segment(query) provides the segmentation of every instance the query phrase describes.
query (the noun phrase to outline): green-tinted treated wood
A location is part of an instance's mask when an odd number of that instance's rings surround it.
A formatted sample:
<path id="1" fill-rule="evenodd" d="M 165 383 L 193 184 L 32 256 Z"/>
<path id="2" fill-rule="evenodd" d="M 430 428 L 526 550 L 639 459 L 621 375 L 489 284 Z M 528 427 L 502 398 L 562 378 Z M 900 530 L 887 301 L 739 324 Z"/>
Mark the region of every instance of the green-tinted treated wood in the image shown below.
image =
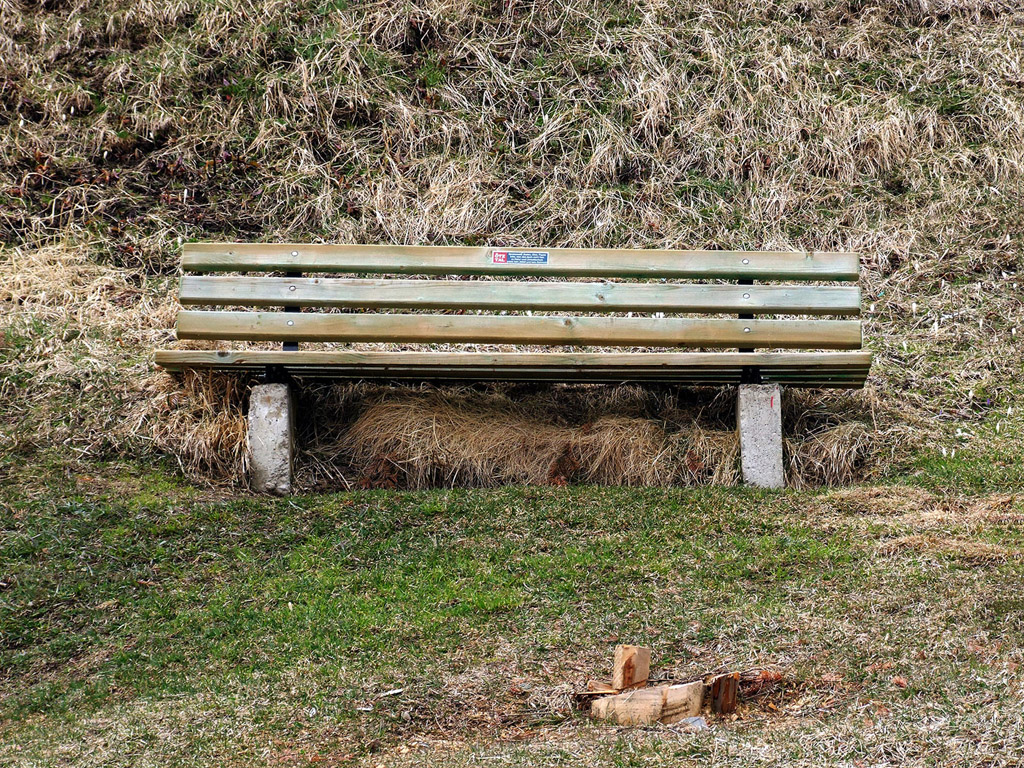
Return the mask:
<path id="1" fill-rule="evenodd" d="M 157 350 L 157 362 L 162 365 L 176 362 L 217 360 L 232 365 L 250 362 L 256 365 L 269 365 L 286 363 L 329 366 L 334 365 L 397 365 L 410 366 L 465 365 L 502 367 L 525 366 L 539 368 L 545 366 L 557 367 L 588 366 L 611 367 L 652 366 L 673 367 L 684 366 L 707 367 L 771 367 L 777 370 L 804 370 L 823 368 L 839 370 L 869 367 L 873 359 L 871 352 L 757 352 L 753 353 L 711 352 L 479 352 L 308 350 L 294 352 L 255 350 Z"/>
<path id="2" fill-rule="evenodd" d="M 536 381 L 644 381 L 716 385 L 739 383 L 745 367 L 758 367 L 764 381 L 794 386 L 853 388 L 862 386 L 871 364 L 870 352 L 808 353 L 447 353 L 440 352 L 266 351 L 195 351 L 157 350 L 156 363 L 170 370 L 197 369 L 217 369 L 241 371 L 261 371 L 268 365 L 281 366 L 297 375 L 318 377 L 410 380 L 453 380 L 470 381 L 503 380 Z"/>
<path id="3" fill-rule="evenodd" d="M 714 278 L 768 280 L 857 280 L 859 273 L 859 256 L 851 253 L 817 252 L 645 250 L 637 249 L 565 249 L 423 246 L 226 243 L 194 243 L 184 246 L 182 266 L 185 271 L 260 271 L 419 274 L 469 274 L 696 279 Z M 546 263 L 503 263 L 495 254 L 511 251 L 546 255 Z"/>
<path id="4" fill-rule="evenodd" d="M 521 282 L 478 280 L 433 280 L 318 278 L 295 278 L 187 275 L 181 279 L 180 302 L 185 305 L 343 307 L 348 308 L 529 310 L 536 311 L 631 312 L 762 314 L 857 315 L 860 310 L 860 288 L 853 286 L 789 286 L 771 285 L 739 286 L 702 284 Z"/>
<path id="5" fill-rule="evenodd" d="M 472 343 L 600 346 L 801 348 L 806 349 L 858 349 L 861 344 L 860 322 L 839 320 L 750 320 L 686 318 L 570 317 L 538 316 L 363 314 L 340 314 L 182 311 L 178 315 L 178 338 L 225 340 L 402 343 Z"/>
<path id="6" fill-rule="evenodd" d="M 186 276 L 182 282 L 181 303 L 232 306 L 293 306 L 335 308 L 576 312 L 620 312 L 858 315 L 860 289 L 831 287 L 688 285 L 656 283 L 562 283 L 420 280 L 371 280 Z M 843 321 L 462 315 L 340 314 L 182 311 L 178 325 L 180 338 L 269 341 L 341 341 L 383 343 L 472 343 L 663 347 L 670 346 L 832 349 L 860 348 L 860 323 Z M 795 386 L 861 387 L 871 365 L 868 353 L 517 353 L 263 352 L 183 352 L 160 350 L 157 362 L 169 368 L 215 368 L 256 371 L 273 364 L 303 376 L 419 380 L 642 381 L 705 384 L 740 383 L 754 367 L 763 381 Z M 521 275 L 525 276 L 767 280 L 856 280 L 860 266 L 854 254 L 766 252 L 523 249 L 523 264 L 496 259 L 494 248 L 229 244 L 186 245 L 183 267 L 186 271 L 262 271 L 409 274 Z"/>

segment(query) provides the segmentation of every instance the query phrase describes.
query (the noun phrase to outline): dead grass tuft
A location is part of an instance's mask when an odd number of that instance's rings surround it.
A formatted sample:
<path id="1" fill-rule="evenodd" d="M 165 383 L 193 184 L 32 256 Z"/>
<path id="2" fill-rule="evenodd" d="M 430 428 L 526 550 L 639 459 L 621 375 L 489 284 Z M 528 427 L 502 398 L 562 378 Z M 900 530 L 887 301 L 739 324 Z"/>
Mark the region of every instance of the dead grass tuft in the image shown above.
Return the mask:
<path id="1" fill-rule="evenodd" d="M 380 393 L 359 406 L 359 414 L 341 435 L 336 456 L 367 487 L 492 486 L 506 484 L 563 484 L 579 482 L 618 485 L 701 484 L 734 480 L 735 447 L 720 450 L 735 440 L 731 432 L 724 435 L 695 428 L 685 432 L 656 419 L 637 415 L 638 407 L 654 405 L 658 397 L 645 395 L 632 388 L 616 389 L 555 387 L 535 394 L 456 392 L 429 390 L 423 392 L 401 391 Z M 590 405 L 582 402 L 588 393 L 596 396 Z"/>
<path id="2" fill-rule="evenodd" d="M 730 484 L 738 483 L 738 445 L 732 421 L 734 402 L 730 392 L 618 386 L 491 387 L 484 389 L 320 385 L 307 390 L 302 408 L 317 415 L 302 426 L 303 455 L 299 459 L 299 475 L 304 486 L 325 488 L 346 486 L 405 488 L 586 483 L 604 485 L 648 486 Z M 791 466 L 794 484 L 839 483 L 858 477 L 860 465 L 808 461 L 814 473 L 803 477 L 804 465 Z M 862 431 L 838 428 L 826 438 L 836 454 L 858 454 Z M 799 456 L 814 456 L 825 437 L 794 435 L 787 443 Z"/>
<path id="3" fill-rule="evenodd" d="M 892 539 L 881 544 L 878 549 L 885 554 L 895 555 L 908 550 L 924 554 L 933 554 L 980 563 L 999 562 L 1019 558 L 1024 555 L 1021 551 L 998 544 L 969 539 L 931 534 L 913 534 Z"/>
<path id="4" fill-rule="evenodd" d="M 847 423 L 811 434 L 800 440 L 786 440 L 784 448 L 788 463 L 787 476 L 792 487 L 801 487 L 807 485 L 841 485 L 850 483 L 860 474 L 869 456 L 873 442 L 873 434 L 861 423 Z"/>
<path id="5" fill-rule="evenodd" d="M 174 457 L 186 474 L 224 478 L 237 477 L 244 474 L 246 461 L 246 430 L 245 407 L 249 383 L 244 377 L 213 376 L 191 372 L 183 375 L 179 382 L 164 374 L 157 374 L 145 388 L 152 398 L 140 402 L 135 411 L 150 425 L 155 448 Z"/>
<path id="6" fill-rule="evenodd" d="M 968 515 L 986 522 L 1016 524 L 1024 523 L 1024 498 L 1019 494 L 994 494 L 978 498 L 969 505 Z"/>
<path id="7" fill-rule="evenodd" d="M 942 499 L 922 488 L 910 486 L 847 488 L 834 490 L 821 497 L 819 502 L 835 513 L 850 517 L 872 516 L 877 517 L 897 517 L 911 513 L 919 514 L 923 511 L 930 510 L 943 503 Z"/>
<path id="8" fill-rule="evenodd" d="M 13 309 L 3 320 L 4 349 L 0 349 L 0 391 L 6 404 L 0 416 L 0 434 L 11 449 L 21 452 L 74 449 L 66 460 L 148 455 L 158 452 L 172 456 L 183 470 L 194 477 L 223 478 L 236 476 L 244 467 L 245 428 L 244 407 L 250 382 L 244 377 L 191 374 L 178 378 L 152 370 L 152 348 L 167 341 L 175 310 L 172 280 L 156 277 L 139 279 L 132 272 L 99 264 L 88 247 L 72 248 L 57 245 L 39 249 L 16 249 L 6 252 L 0 271 L 0 303 Z"/>

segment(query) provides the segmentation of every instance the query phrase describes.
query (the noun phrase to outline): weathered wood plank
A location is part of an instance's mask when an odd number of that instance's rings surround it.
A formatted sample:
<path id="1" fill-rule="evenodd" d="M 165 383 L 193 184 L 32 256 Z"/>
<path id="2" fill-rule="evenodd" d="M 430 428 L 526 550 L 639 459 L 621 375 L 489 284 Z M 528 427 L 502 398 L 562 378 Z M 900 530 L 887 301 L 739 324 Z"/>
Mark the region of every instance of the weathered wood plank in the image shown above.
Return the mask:
<path id="1" fill-rule="evenodd" d="M 824 252 L 658 250 L 636 249 L 590 249 L 361 245 L 231 243 L 191 243 L 183 246 L 182 269 L 199 272 L 234 271 L 332 272 L 343 273 L 540 275 L 568 277 L 610 277 L 783 280 L 821 280 L 854 281 L 859 275 L 859 257 L 853 253 Z"/>
<path id="2" fill-rule="evenodd" d="M 484 381 L 491 380 L 612 382 L 641 381 L 686 384 L 738 384 L 744 368 L 757 367 L 766 382 L 780 382 L 787 386 L 855 388 L 862 386 L 871 364 L 870 352 L 702 353 L 535 353 L 302 351 L 294 352 L 256 350 L 220 351 L 156 350 L 156 363 L 169 370 L 199 369 L 214 370 L 261 371 L 267 366 L 280 366 L 298 375 L 313 377 L 396 380 L 461 381 Z"/>
<path id="3" fill-rule="evenodd" d="M 861 327 L 858 321 L 832 320 L 748 320 L 693 318 L 657 318 L 460 315 L 351 314 L 193 311 L 185 310 L 178 313 L 177 330 L 179 338 L 221 340 L 399 343 L 479 343 L 537 345 L 677 347 L 724 347 L 828 349 L 858 349 L 861 345 Z"/>
<path id="4" fill-rule="evenodd" d="M 752 353 L 646 352 L 624 353 L 498 352 L 438 352 L 325 350 L 290 352 L 263 350 L 158 350 L 158 362 L 212 359 L 237 364 L 252 360 L 255 365 L 279 364 L 420 366 L 453 365 L 464 364 L 481 367 L 605 367 L 651 367 L 670 368 L 683 366 L 722 368 L 747 366 L 797 371 L 824 368 L 835 370 L 856 370 L 869 367 L 872 360 L 871 352 L 768 352 Z"/>
<path id="5" fill-rule="evenodd" d="M 723 313 L 835 315 L 857 315 L 860 311 L 860 288 L 852 286 L 755 285 L 751 286 L 642 283 L 553 283 L 476 280 L 435 280 L 307 278 L 187 275 L 181 278 L 180 301 L 183 305 L 335 307 L 377 309 L 461 309 L 605 312 Z"/>

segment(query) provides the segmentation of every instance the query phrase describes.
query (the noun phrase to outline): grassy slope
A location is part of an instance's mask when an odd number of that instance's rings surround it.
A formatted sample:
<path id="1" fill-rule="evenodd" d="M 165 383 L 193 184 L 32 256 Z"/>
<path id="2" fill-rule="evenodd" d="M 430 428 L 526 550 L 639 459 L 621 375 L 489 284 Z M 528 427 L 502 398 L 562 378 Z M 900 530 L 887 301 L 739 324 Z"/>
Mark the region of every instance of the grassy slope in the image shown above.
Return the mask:
<path id="1" fill-rule="evenodd" d="M 44 4 L 32 12 L 8 2 L 0 7 L 0 237 L 2 323 L 0 439 L 19 455 L 102 458 L 167 452 L 201 473 L 230 476 L 239 466 L 245 390 L 219 382 L 184 383 L 151 373 L 151 349 L 169 343 L 178 245 L 182 238 L 282 238 L 374 242 L 855 249 L 863 253 L 866 336 L 879 361 L 867 393 L 811 401 L 809 412 L 842 413 L 873 426 L 874 467 L 881 470 L 907 456 L 907 442 L 941 453 L 991 434 L 1021 391 L 1019 326 L 1024 140 L 1022 17 L 1012 1 L 621 4 L 580 0 L 557 4 L 264 2 L 226 2 Z"/>
<path id="2" fill-rule="evenodd" d="M 593 754 L 619 764 L 701 761 L 727 754 L 745 762 L 993 763 L 1022 749 L 1020 667 L 1022 350 L 1019 338 L 1024 140 L 1021 15 L 1010 2 L 706 3 L 632 6 L 574 0 L 560 4 L 166 3 L 0 4 L 0 612 L 0 760 L 23 764 L 298 763 L 359 761 L 469 763 L 477 756 L 587 764 Z M 273 502 L 189 489 L 171 467 L 176 460 L 214 477 L 237 467 L 244 388 L 220 379 L 181 384 L 150 371 L 150 349 L 166 342 L 179 237 L 593 245 L 854 248 L 864 253 L 867 337 L 879 360 L 867 393 L 809 402 L 810 413 L 848 412 L 869 423 L 885 487 L 768 495 L 732 490 L 630 492 L 589 488 L 336 495 Z M 661 667 L 682 676 L 720 664 L 778 669 L 788 683 L 708 735 L 593 729 L 566 708 L 569 687 L 604 672 L 611 634 L 654 645 Z"/>

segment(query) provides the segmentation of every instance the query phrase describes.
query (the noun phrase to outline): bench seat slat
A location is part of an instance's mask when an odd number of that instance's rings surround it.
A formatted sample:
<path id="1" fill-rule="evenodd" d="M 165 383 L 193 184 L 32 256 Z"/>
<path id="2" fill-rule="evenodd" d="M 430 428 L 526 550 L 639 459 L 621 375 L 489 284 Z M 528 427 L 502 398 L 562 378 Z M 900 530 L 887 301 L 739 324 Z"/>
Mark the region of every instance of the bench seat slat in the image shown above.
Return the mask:
<path id="1" fill-rule="evenodd" d="M 792 286 L 770 285 L 744 286 L 646 283 L 555 283 L 470 280 L 299 278 L 187 275 L 181 278 L 180 301 L 183 305 L 332 307 L 378 309 L 463 309 L 604 312 L 638 312 L 758 314 L 858 315 L 860 311 L 860 288 L 855 286 Z"/>
<path id="2" fill-rule="evenodd" d="M 400 343 L 468 343 L 548 345 L 672 347 L 723 347 L 827 349 L 858 349 L 861 345 L 861 327 L 859 321 L 837 320 L 747 320 L 691 318 L 659 318 L 460 315 L 348 314 L 194 311 L 185 310 L 178 313 L 177 330 L 179 338 L 222 340 Z"/>
<path id="3" fill-rule="evenodd" d="M 853 281 L 859 278 L 859 259 L 856 253 L 763 251 L 759 252 L 634 249 L 564 249 L 431 246 L 220 243 L 194 243 L 184 245 L 182 266 L 185 271 L 207 272 L 234 271 L 332 272 L 342 273 L 525 275 L 567 277 L 603 277 L 782 280 Z M 503 262 L 501 254 L 514 252 L 527 255 Z"/>
<path id="4" fill-rule="evenodd" d="M 853 388 L 862 386 L 871 364 L 870 352 L 796 353 L 494 353 L 314 351 L 301 352 L 259 351 L 199 351 L 157 350 L 156 363 L 169 370 L 199 369 L 261 372 L 266 366 L 280 366 L 297 375 L 366 379 L 479 381 L 483 380 L 616 382 L 643 381 L 689 384 L 739 384 L 745 368 L 757 367 L 764 382 L 800 386 Z"/>

